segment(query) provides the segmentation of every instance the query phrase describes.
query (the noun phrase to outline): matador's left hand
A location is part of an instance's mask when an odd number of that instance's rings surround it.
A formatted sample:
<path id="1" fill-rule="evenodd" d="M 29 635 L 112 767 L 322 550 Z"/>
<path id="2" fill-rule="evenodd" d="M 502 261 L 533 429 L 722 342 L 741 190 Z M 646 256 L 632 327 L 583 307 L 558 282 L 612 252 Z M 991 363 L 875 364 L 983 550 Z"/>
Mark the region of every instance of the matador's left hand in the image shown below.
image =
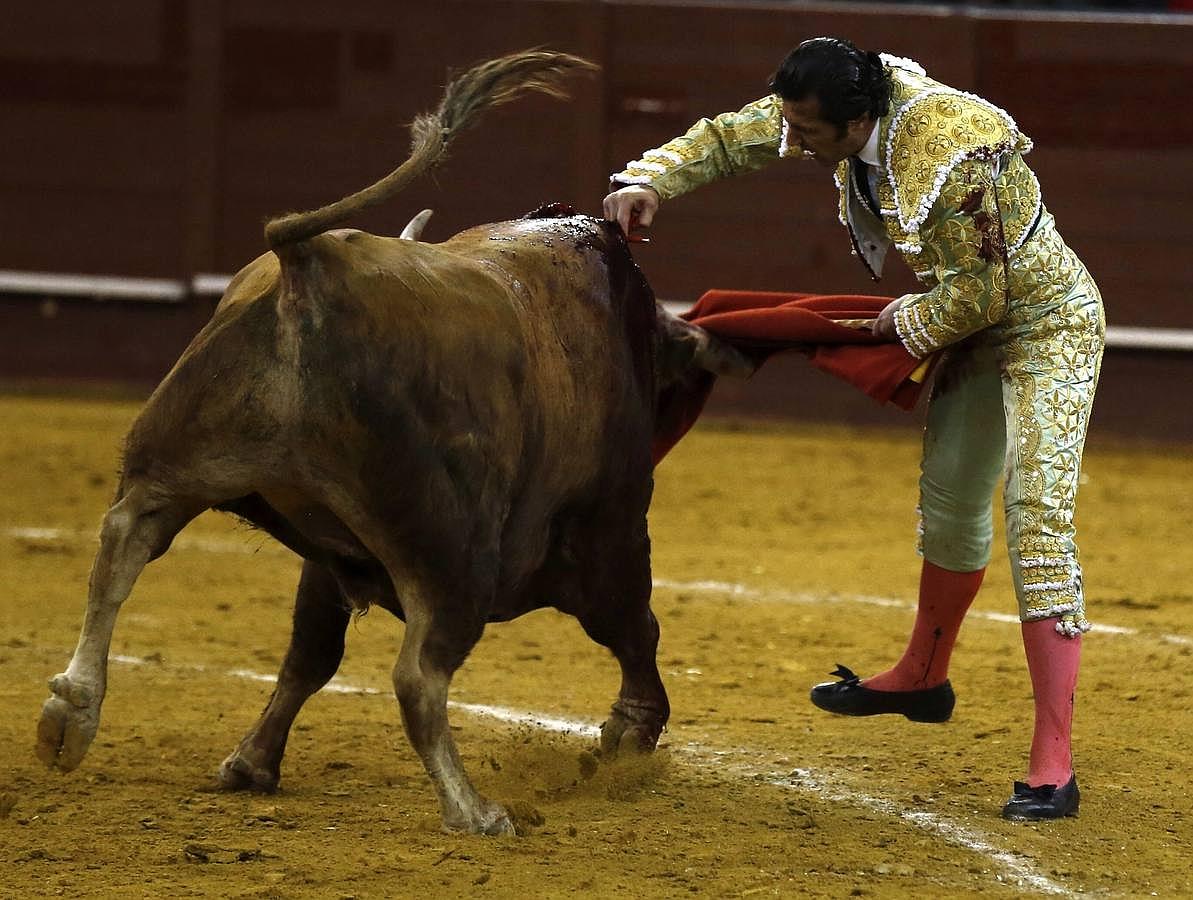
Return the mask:
<path id="1" fill-rule="evenodd" d="M 894 315 L 901 305 L 902 298 L 897 298 L 888 304 L 874 321 L 871 332 L 876 336 L 889 341 L 898 341 L 899 337 L 894 322 Z"/>

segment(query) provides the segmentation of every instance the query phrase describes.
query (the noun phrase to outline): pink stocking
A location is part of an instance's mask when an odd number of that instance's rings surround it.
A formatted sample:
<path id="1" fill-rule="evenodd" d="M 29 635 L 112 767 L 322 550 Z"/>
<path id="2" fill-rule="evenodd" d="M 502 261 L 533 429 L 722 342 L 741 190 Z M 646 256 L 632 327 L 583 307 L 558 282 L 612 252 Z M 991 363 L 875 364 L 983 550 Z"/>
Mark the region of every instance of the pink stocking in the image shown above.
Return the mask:
<path id="1" fill-rule="evenodd" d="M 1074 696 L 1080 660 L 1081 636 L 1069 637 L 1055 631 L 1056 618 L 1021 623 L 1022 636 L 1034 694 L 1035 721 L 1027 783 L 1034 787 L 1046 784 L 1065 785 L 1072 776 L 1071 736 Z"/>
<path id="2" fill-rule="evenodd" d="M 953 572 L 923 561 L 916 618 L 908 645 L 901 659 L 889 670 L 863 680 L 864 687 L 884 691 L 909 691 L 935 687 L 947 679 L 950 657 L 963 620 L 981 584 L 985 568 L 970 572 Z"/>

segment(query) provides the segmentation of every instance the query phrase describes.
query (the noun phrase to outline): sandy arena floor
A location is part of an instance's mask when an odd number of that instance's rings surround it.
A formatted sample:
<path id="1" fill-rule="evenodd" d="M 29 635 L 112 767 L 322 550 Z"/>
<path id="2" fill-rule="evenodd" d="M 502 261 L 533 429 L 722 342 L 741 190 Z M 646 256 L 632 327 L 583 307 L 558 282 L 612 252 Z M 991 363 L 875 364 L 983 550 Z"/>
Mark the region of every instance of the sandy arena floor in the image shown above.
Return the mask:
<path id="1" fill-rule="evenodd" d="M 378 610 L 351 626 L 347 656 L 336 683 L 309 702 L 291 737 L 281 791 L 273 796 L 214 793 L 212 773 L 263 707 L 286 643 L 298 564 L 272 541 L 210 513 L 190 525 L 166 557 L 149 567 L 121 614 L 101 732 L 80 769 L 66 777 L 43 770 L 31 749 L 47 677 L 65 668 L 77 637 L 97 527 L 113 491 L 118 443 L 137 407 L 129 402 L 0 397 L 0 896 L 224 897 L 585 896 L 1017 897 L 1027 895 L 1193 896 L 1193 798 L 1189 793 L 1193 740 L 1193 553 L 1183 543 L 1193 531 L 1193 451 L 1188 446 L 1140 448 L 1095 442 L 1088 453 L 1079 517 L 1091 619 L 1078 698 L 1076 747 L 1083 802 L 1080 818 L 1040 826 L 1005 823 L 997 814 L 1026 758 L 1032 705 L 1004 552 L 999 551 L 953 658 L 958 710 L 945 726 L 828 716 L 809 705 L 807 691 L 840 661 L 866 674 L 896 658 L 910 623 L 919 564 L 912 550 L 918 441 L 910 434 L 704 423 L 659 469 L 651 521 L 662 668 L 674 714 L 656 756 L 596 766 L 594 733 L 617 689 L 617 664 L 569 619 L 547 610 L 490 629 L 454 684 L 452 718 L 465 763 L 482 792 L 515 804 L 527 835 L 501 840 L 443 834 L 431 788 L 401 729 L 389 682 L 402 625 Z"/>

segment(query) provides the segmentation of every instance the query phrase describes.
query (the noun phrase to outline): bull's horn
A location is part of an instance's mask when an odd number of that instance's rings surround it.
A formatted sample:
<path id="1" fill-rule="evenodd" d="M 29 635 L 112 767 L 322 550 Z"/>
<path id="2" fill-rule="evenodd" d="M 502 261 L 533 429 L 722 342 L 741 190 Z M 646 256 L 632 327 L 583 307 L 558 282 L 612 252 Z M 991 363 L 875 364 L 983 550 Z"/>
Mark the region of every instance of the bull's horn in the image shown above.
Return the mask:
<path id="1" fill-rule="evenodd" d="M 413 217 L 400 234 L 401 239 L 417 241 L 420 240 L 422 232 L 433 213 L 433 209 L 424 209 Z"/>

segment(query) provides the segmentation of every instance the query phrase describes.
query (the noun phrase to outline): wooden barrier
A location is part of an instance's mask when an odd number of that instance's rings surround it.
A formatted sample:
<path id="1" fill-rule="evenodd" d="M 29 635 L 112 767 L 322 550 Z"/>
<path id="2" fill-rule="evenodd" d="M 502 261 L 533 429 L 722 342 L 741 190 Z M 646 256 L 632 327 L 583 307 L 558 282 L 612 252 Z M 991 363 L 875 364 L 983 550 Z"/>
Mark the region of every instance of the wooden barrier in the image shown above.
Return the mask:
<path id="1" fill-rule="evenodd" d="M 426 237 L 434 241 L 471 224 L 513 217 L 554 199 L 597 214 L 608 174 L 703 116 L 734 108 L 762 94 L 769 74 L 788 49 L 806 36 L 833 34 L 921 61 L 936 77 L 1005 106 L 1037 142 L 1031 160 L 1064 236 L 1084 257 L 1101 285 L 1112 324 L 1193 328 L 1183 256 L 1193 228 L 1183 211 L 1193 200 L 1193 124 L 1176 103 L 1193 85 L 1193 16 L 1029 16 L 974 11 L 966 7 L 820 3 L 677 3 L 653 0 L 442 0 L 434 4 L 281 0 L 178 4 L 167 0 L 131 0 L 117 13 L 72 5 L 71 28 L 48 27 L 55 3 L 0 32 L 0 173 L 0 269 L 188 279 L 196 272 L 231 272 L 262 251 L 261 225 L 268 215 L 333 200 L 391 169 L 406 153 L 408 120 L 436 102 L 450 69 L 531 45 L 585 54 L 603 66 L 598 76 L 577 82 L 567 104 L 536 97 L 495 111 L 460 140 L 436 175 L 354 225 L 393 234 L 423 205 L 437 209 Z M 637 256 L 660 296 L 688 302 L 712 286 L 898 294 L 916 287 L 893 254 L 884 281 L 874 285 L 848 251 L 848 238 L 836 220 L 831 176 L 815 164 L 782 161 L 766 170 L 669 202 Z M 58 341 L 72 341 L 75 359 L 102 358 L 107 344 L 79 350 L 104 329 L 61 330 L 71 302 L 62 298 L 53 321 L 25 308 L 30 300 L 15 296 L 0 305 L 0 375 L 55 374 Z M 137 377 L 161 375 L 184 341 L 184 327 L 145 352 Z M 183 321 L 196 328 L 211 306 L 198 299 Z M 88 308 L 86 322 L 104 313 Z"/>

